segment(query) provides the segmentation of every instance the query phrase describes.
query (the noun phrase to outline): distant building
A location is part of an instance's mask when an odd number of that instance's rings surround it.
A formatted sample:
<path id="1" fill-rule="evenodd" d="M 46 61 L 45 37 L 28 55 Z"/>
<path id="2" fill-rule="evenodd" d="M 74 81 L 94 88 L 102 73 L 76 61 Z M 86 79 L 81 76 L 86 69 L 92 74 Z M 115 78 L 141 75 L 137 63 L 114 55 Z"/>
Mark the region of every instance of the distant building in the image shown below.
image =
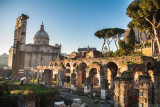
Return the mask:
<path id="1" fill-rule="evenodd" d="M 8 63 L 8 68 L 12 68 L 12 64 L 13 54 L 13 46 L 11 46 L 11 48 L 9 50 Z"/>
<path id="2" fill-rule="evenodd" d="M 86 48 L 78 48 L 78 53 L 80 56 L 84 56 L 83 53 L 89 51 L 95 50 L 96 51 L 98 49 L 94 48 L 90 48 L 89 46 Z"/>
<path id="3" fill-rule="evenodd" d="M 142 32 L 136 29 L 133 29 L 135 34 L 135 41 L 136 43 L 135 44 L 143 42 L 142 41 L 146 42 L 147 41 L 149 37 L 148 38 L 147 34 L 144 33 L 146 32 Z M 130 29 L 125 29 L 124 36 L 124 40 L 126 43 L 126 39 L 130 31 Z"/>
<path id="4" fill-rule="evenodd" d="M 33 39 L 34 41 L 34 43 L 32 44 L 26 44 L 25 47 L 25 63 L 24 65 L 25 69 L 31 68 L 39 65 L 44 66 L 48 66 L 49 62 L 51 61 L 55 61 L 59 53 L 60 55 L 61 51 L 61 45 L 55 44 L 54 46 L 50 45 L 49 46 L 49 41 L 50 39 L 48 34 L 44 29 L 44 27 L 43 22 L 42 24 L 39 31 L 37 32 L 36 33 Z M 13 51 L 12 46 L 9 51 L 9 60 L 8 62 L 10 67 L 11 67 Z"/>

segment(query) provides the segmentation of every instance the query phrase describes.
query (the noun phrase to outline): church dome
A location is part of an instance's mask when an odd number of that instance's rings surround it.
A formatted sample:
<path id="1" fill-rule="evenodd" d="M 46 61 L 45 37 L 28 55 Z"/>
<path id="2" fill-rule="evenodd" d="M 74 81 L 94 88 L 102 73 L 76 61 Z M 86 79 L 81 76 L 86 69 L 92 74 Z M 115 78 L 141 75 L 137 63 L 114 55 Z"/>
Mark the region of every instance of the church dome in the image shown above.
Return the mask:
<path id="1" fill-rule="evenodd" d="M 49 45 L 49 38 L 48 34 L 44 29 L 43 21 L 39 31 L 37 32 L 36 33 L 34 37 L 34 44 L 44 44 Z"/>

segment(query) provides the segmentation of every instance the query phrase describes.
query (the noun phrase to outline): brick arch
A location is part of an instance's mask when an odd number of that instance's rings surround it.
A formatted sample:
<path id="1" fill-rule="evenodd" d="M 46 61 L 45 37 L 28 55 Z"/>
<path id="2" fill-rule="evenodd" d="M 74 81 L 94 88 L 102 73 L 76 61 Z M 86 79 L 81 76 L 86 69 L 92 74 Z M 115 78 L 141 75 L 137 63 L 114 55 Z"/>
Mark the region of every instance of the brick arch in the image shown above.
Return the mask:
<path id="1" fill-rule="evenodd" d="M 86 77 L 90 76 L 89 75 L 89 73 L 94 67 L 97 71 L 98 76 L 100 76 L 100 72 L 101 66 L 97 63 L 91 63 L 93 64 L 89 65 L 88 69 L 87 67 L 87 72 Z"/>
<path id="2" fill-rule="evenodd" d="M 96 68 L 99 72 L 101 68 L 101 67 L 99 63 L 97 62 L 95 63 L 93 63 L 90 65 L 89 66 L 87 69 L 87 71 L 89 71 L 93 68 Z"/>
<path id="3" fill-rule="evenodd" d="M 139 98 L 139 89 L 138 91 L 139 85 L 138 86 L 139 83 L 139 76 L 141 75 L 145 75 L 145 69 L 143 68 L 145 68 L 143 64 L 136 64 L 132 65 L 131 77 L 132 75 L 133 78 L 133 101 L 137 102 Z"/>
<path id="4" fill-rule="evenodd" d="M 137 72 L 142 72 L 142 75 L 145 75 L 145 68 L 143 64 L 136 64 L 132 66 L 132 75 L 133 79 L 136 73 Z"/>
<path id="5" fill-rule="evenodd" d="M 107 69 L 108 67 L 113 75 L 113 77 L 115 77 L 118 71 L 118 67 L 116 63 L 114 62 L 109 62 L 103 66 L 106 66 L 104 67 L 105 69 L 104 73 L 105 71 L 105 77 L 107 74 L 106 73 L 109 71 Z"/>
<path id="6" fill-rule="evenodd" d="M 114 62 L 108 62 L 108 63 L 104 65 L 104 69 L 105 67 L 104 72 L 104 78 L 107 78 L 109 84 L 109 88 L 112 89 L 114 88 L 114 79 L 116 76 L 118 72 L 118 67 L 116 63 Z"/>
<path id="7" fill-rule="evenodd" d="M 91 87 L 98 86 L 100 86 L 100 72 L 99 72 L 97 67 L 93 67 L 90 69 L 89 70 L 87 73 L 87 79 L 88 77 L 91 78 L 91 84 L 90 82 L 91 86 Z"/>

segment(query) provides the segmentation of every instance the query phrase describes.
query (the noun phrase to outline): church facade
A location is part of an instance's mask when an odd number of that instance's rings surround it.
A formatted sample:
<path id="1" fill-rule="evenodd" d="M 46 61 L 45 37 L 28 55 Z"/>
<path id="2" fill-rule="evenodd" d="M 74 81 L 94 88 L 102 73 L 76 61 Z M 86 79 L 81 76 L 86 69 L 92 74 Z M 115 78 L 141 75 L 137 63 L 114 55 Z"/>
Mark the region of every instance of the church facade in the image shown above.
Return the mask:
<path id="1" fill-rule="evenodd" d="M 49 46 L 49 41 L 50 39 L 48 34 L 44 29 L 44 27 L 43 22 L 42 24 L 39 31 L 35 34 L 33 39 L 34 41 L 34 43 L 32 44 L 26 44 L 25 47 L 25 55 L 24 68 L 27 69 L 32 69 L 37 66 L 48 66 L 49 62 L 51 61 L 55 61 L 57 57 L 57 55 L 61 53 L 61 45 L 55 44 L 54 46 L 50 45 Z M 12 63 L 12 57 L 11 57 L 8 62 L 11 63 Z M 10 49 L 9 54 L 9 55 L 13 55 L 11 54 L 10 53 L 13 53 L 11 49 Z M 10 67 L 12 67 L 11 65 L 13 64 L 10 64 Z"/>

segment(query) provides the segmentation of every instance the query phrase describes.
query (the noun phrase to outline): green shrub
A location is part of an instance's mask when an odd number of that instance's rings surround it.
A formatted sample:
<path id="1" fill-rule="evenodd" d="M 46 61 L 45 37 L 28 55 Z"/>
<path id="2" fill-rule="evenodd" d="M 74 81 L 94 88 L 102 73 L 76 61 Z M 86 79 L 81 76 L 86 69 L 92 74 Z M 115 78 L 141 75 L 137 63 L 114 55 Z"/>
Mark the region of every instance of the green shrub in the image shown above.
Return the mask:
<path id="1" fill-rule="evenodd" d="M 133 62 L 126 62 L 128 63 L 123 63 L 123 65 L 128 65 L 126 66 L 134 64 L 136 63 Z"/>

